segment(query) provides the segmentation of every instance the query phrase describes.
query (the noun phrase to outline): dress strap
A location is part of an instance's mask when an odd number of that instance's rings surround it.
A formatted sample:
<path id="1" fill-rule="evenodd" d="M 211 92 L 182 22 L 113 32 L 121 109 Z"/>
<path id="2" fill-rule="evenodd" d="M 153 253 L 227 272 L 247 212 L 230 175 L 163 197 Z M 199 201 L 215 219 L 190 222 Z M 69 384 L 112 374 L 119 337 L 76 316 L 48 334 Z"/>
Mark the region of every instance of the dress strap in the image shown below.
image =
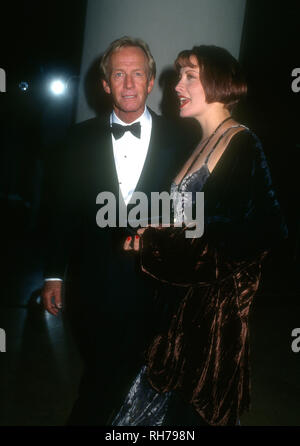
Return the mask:
<path id="1" fill-rule="evenodd" d="M 226 129 L 220 136 L 209 153 L 208 154 L 204 162 L 204 164 L 207 164 L 211 155 L 214 151 L 223 137 L 228 133 L 228 131 L 234 128 L 238 128 L 242 127 L 246 129 L 248 129 L 247 127 L 241 124 L 237 124 L 239 125 L 234 125 Z"/>
<path id="2" fill-rule="evenodd" d="M 229 117 L 224 120 L 216 129 L 207 139 L 204 145 L 196 157 L 186 171 L 178 185 L 179 189 L 184 179 L 188 174 L 196 163 L 199 158 L 201 154 L 207 146 L 212 138 L 216 133 L 216 132 L 224 122 L 231 118 L 232 117 Z M 233 128 L 237 128 L 242 127 L 246 129 L 248 129 L 248 128 L 241 124 L 237 124 L 239 125 L 234 125 L 225 130 L 218 139 L 214 146 L 210 152 L 207 156 L 205 161 L 203 165 L 207 164 L 208 161 L 210 156 L 217 146 L 220 141 L 229 130 Z"/>

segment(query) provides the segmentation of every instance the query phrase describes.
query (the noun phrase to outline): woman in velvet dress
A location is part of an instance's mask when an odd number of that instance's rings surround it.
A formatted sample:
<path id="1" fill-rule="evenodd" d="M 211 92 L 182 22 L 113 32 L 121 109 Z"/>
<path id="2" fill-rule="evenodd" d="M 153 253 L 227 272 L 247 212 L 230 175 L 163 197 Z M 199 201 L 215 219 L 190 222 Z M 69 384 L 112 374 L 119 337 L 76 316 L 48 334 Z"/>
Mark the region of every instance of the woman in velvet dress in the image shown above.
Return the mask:
<path id="1" fill-rule="evenodd" d="M 246 93 L 247 87 L 237 61 L 224 49 L 213 46 L 199 46 L 180 53 L 175 63 L 180 79 L 176 87 L 180 103 L 180 116 L 196 118 L 202 127 L 202 139 L 174 180 L 170 190 L 174 198 L 179 196 L 175 192 L 191 192 L 194 204 L 196 192 L 204 191 L 204 212 L 205 230 L 201 238 L 185 238 L 186 227 L 149 227 L 139 230 L 140 238 L 125 241 L 124 249 L 139 251 L 142 271 L 157 281 L 160 324 L 146 355 L 146 364 L 135 380 L 123 406 L 113 422 L 114 425 L 196 425 L 205 423 L 211 425 L 236 425 L 244 410 L 249 409 L 249 336 L 248 321 L 251 304 L 259 285 L 262 261 L 270 249 L 286 237 L 286 230 L 271 182 L 270 173 L 260 141 L 252 131 L 235 121 L 231 115 L 232 108 Z M 178 198 L 174 200 L 174 222 L 181 219 L 185 202 Z"/>

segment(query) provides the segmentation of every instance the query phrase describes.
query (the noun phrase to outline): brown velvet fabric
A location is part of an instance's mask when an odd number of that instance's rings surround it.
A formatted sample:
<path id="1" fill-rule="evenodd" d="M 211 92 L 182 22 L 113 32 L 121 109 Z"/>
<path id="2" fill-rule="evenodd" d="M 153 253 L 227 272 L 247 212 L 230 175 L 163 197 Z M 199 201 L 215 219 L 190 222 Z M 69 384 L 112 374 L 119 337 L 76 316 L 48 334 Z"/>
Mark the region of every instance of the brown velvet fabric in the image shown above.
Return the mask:
<path id="1" fill-rule="evenodd" d="M 248 324 L 249 312 L 253 298 L 258 288 L 261 270 L 261 261 L 267 252 L 262 252 L 255 257 L 240 261 L 226 259 L 216 248 L 211 248 L 204 237 L 197 239 L 185 239 L 184 230 L 176 228 L 148 228 L 143 234 L 141 246 L 141 268 L 145 273 L 162 282 L 168 283 L 176 287 L 183 287 L 183 297 L 173 312 L 170 323 L 161 329 L 152 342 L 147 354 L 148 378 L 152 386 L 159 392 L 175 390 L 180 392 L 183 398 L 190 403 L 209 425 L 227 425 L 236 424 L 243 411 L 249 408 L 250 397 L 249 368 L 249 331 Z"/>

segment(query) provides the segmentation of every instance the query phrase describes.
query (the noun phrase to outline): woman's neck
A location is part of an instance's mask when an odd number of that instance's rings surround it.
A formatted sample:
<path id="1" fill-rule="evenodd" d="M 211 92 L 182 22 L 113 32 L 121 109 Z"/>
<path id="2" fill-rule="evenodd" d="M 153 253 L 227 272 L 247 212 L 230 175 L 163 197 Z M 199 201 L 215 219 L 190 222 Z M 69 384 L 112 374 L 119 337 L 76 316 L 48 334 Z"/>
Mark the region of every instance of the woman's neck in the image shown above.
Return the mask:
<path id="1" fill-rule="evenodd" d="M 202 130 L 202 140 L 209 138 L 223 121 L 231 117 L 230 112 L 226 109 L 224 107 L 213 108 L 206 113 L 205 115 L 201 116 L 198 120 L 201 126 Z"/>

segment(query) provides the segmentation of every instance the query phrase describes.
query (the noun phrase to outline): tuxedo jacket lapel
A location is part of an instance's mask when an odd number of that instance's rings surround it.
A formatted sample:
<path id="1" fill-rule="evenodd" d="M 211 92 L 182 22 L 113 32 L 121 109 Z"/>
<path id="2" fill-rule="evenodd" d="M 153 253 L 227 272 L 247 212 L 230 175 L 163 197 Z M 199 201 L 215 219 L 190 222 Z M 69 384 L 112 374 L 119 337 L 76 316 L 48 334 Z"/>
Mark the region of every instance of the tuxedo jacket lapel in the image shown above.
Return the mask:
<path id="1" fill-rule="evenodd" d="M 142 172 L 135 190 L 143 192 L 150 198 L 151 192 L 159 192 L 163 190 L 169 190 L 170 185 L 168 183 L 169 178 L 167 173 L 170 162 L 171 148 L 166 146 L 166 134 L 161 123 L 161 118 L 150 110 L 152 117 L 152 128 L 150 141 L 147 155 Z"/>

